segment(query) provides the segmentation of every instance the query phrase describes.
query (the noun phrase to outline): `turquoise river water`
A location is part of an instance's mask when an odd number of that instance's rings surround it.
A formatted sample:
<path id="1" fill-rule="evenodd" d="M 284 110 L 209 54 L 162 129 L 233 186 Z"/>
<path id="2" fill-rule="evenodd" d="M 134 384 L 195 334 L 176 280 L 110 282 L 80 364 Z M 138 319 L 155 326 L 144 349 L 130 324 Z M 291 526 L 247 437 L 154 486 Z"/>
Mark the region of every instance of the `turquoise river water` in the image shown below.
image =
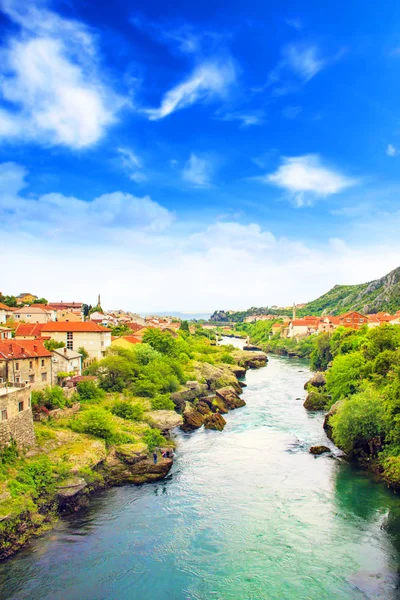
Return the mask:
<path id="1" fill-rule="evenodd" d="M 322 415 L 308 413 L 303 409 L 304 385 L 310 374 L 303 362 L 270 356 L 268 367 L 248 372 L 243 395 L 248 405 L 227 415 L 227 426 L 223 432 L 199 430 L 191 434 L 179 434 L 176 460 L 171 474 L 162 482 L 141 487 L 127 486 L 106 491 L 92 499 L 90 507 L 59 522 L 55 529 L 0 566 L 0 600 L 319 600 L 375 598 L 385 600 L 399 599 L 400 503 L 397 497 L 367 475 L 351 467 L 335 456 L 314 457 L 307 452 L 311 444 L 328 443 L 322 428 Z"/>

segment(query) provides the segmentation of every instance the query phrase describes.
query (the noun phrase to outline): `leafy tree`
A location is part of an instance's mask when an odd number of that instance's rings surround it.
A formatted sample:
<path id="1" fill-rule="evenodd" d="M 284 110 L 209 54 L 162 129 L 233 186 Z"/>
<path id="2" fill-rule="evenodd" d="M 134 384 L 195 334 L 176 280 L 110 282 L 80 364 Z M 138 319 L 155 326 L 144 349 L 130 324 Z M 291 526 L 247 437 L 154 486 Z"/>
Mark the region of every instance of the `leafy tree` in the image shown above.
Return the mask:
<path id="1" fill-rule="evenodd" d="M 156 397 L 151 399 L 151 406 L 152 410 L 174 410 L 175 406 L 172 400 L 171 399 L 169 394 L 158 394 Z"/>
<path id="2" fill-rule="evenodd" d="M 44 340 L 44 345 L 47 350 L 52 351 L 56 349 L 62 348 L 65 347 L 65 343 L 63 342 L 58 342 L 54 339 Z"/>
<path id="3" fill-rule="evenodd" d="M 189 324 L 187 320 L 185 320 L 181 322 L 180 327 L 180 331 L 183 332 L 190 333 Z"/>
<path id="4" fill-rule="evenodd" d="M 333 429 L 333 439 L 338 446 L 347 452 L 359 451 L 361 450 L 369 454 L 375 454 L 375 447 L 380 448 L 381 444 L 386 432 L 386 423 L 383 403 L 381 394 L 376 390 L 369 386 L 364 390 L 354 395 L 340 406 L 337 411 L 330 419 L 330 424 Z"/>
<path id="5" fill-rule="evenodd" d="M 42 297 L 43 298 L 36 299 L 34 302 L 34 304 L 43 304 L 47 305 L 48 304 L 48 300 L 47 299 Z"/>
<path id="6" fill-rule="evenodd" d="M 129 326 L 125 324 L 121 324 L 111 327 L 111 335 L 114 336 L 119 337 L 127 335 L 133 335 L 133 333 Z"/>
<path id="7" fill-rule="evenodd" d="M 134 363 L 123 356 L 116 354 L 111 354 L 98 363 L 94 367 L 95 374 L 99 377 L 99 386 L 106 391 L 114 391 L 119 392 L 130 385 L 134 378 L 136 371 Z"/>
<path id="8" fill-rule="evenodd" d="M 327 333 L 322 333 L 315 337 L 314 344 L 314 348 L 310 355 L 310 367 L 313 371 L 317 371 L 326 370 L 333 357 L 331 352 L 330 343 L 330 335 Z"/>
<path id="9" fill-rule="evenodd" d="M 334 402 L 340 399 L 356 393 L 360 388 L 363 379 L 367 374 L 370 367 L 361 352 L 357 351 L 352 353 L 341 355 L 337 355 L 332 365 L 331 369 L 328 370 L 326 378 L 326 387 Z"/>
<path id="10" fill-rule="evenodd" d="M 156 329 L 147 329 L 143 337 L 143 342 L 149 344 L 153 348 L 159 352 L 163 354 L 167 354 L 170 356 L 177 356 L 177 344 L 176 340 L 172 337 L 170 333 Z"/>
<path id="11" fill-rule="evenodd" d="M 79 347 L 77 352 L 82 355 L 82 361 L 84 361 L 88 359 L 89 358 L 89 354 L 88 353 L 84 347 Z"/>

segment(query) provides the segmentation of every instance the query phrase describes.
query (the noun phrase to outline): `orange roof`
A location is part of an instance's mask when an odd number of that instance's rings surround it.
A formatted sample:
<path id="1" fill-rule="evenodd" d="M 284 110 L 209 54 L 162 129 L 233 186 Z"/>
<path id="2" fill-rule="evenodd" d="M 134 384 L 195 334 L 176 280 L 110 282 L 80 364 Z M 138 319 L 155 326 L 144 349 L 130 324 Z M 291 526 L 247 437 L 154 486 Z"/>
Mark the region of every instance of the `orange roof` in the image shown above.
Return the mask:
<path id="1" fill-rule="evenodd" d="M 318 320 L 317 318 L 314 318 L 313 321 L 312 320 L 303 318 L 305 319 L 296 319 L 292 321 L 292 325 L 295 326 L 310 326 L 315 325 Z"/>
<path id="2" fill-rule="evenodd" d="M 133 322 L 129 322 L 125 324 L 128 326 L 133 332 L 139 331 L 143 326 L 137 323 Z"/>
<path id="3" fill-rule="evenodd" d="M 42 331 L 45 332 L 110 332 L 109 329 L 91 321 L 85 322 L 51 322 L 43 324 Z"/>
<path id="4" fill-rule="evenodd" d="M 6 305 L 0 302 L 0 310 L 10 310 L 8 309 L 11 308 Z"/>
<path id="5" fill-rule="evenodd" d="M 40 337 L 42 329 L 45 324 L 43 323 L 37 323 L 33 324 L 27 323 L 19 323 L 15 330 L 15 337 L 24 336 L 31 336 Z"/>
<path id="6" fill-rule="evenodd" d="M 41 357 L 51 357 L 52 353 L 45 348 L 42 341 L 34 340 L 8 340 L 0 343 L 0 359 L 11 359 L 9 358 L 19 359 Z"/>
<path id="7" fill-rule="evenodd" d="M 141 340 L 137 338 L 134 336 L 122 336 L 121 339 L 123 339 L 133 344 L 141 343 Z"/>

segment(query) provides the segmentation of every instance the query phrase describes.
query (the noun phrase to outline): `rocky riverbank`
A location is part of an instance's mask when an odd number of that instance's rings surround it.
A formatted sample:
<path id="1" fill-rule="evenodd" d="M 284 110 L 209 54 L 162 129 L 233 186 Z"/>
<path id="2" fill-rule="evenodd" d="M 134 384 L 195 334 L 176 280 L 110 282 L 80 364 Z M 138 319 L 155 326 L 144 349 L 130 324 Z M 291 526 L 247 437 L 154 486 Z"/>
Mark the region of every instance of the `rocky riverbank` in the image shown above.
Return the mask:
<path id="1" fill-rule="evenodd" d="M 62 464 L 67 456 L 70 467 L 65 477 L 58 475 L 58 481 L 47 490 L 43 490 L 33 509 L 28 503 L 18 513 L 12 505 L 12 497 L 5 485 L 0 484 L 0 502 L 4 511 L 0 518 L 0 559 L 4 559 L 14 554 L 32 538 L 51 528 L 58 516 L 75 511 L 88 504 L 91 495 L 97 491 L 108 487 L 129 484 L 138 485 L 163 479 L 169 472 L 173 464 L 172 456 L 165 458 L 158 449 L 156 463 L 147 445 L 140 442 L 109 445 L 103 440 L 65 428 L 53 430 L 47 439 L 39 439 L 38 444 L 25 455 L 30 458 L 45 457 L 53 465 Z M 170 394 L 175 406 L 175 411 L 167 410 L 150 411 L 146 413 L 147 423 L 161 432 L 167 438 L 167 446 L 172 449 L 171 431 L 179 426 L 185 431 L 191 431 L 203 426 L 208 429 L 222 430 L 226 422 L 223 415 L 246 404 L 240 395 L 245 385 L 243 381 L 247 369 L 265 366 L 268 358 L 265 353 L 236 350 L 232 354 L 236 364 L 213 365 L 202 361 L 194 364 L 196 379 L 188 382 L 180 391 Z M 38 429 L 44 425 L 38 424 Z M 9 504 L 9 514 L 6 509 Z M 136 425 L 137 430 L 142 426 Z"/>

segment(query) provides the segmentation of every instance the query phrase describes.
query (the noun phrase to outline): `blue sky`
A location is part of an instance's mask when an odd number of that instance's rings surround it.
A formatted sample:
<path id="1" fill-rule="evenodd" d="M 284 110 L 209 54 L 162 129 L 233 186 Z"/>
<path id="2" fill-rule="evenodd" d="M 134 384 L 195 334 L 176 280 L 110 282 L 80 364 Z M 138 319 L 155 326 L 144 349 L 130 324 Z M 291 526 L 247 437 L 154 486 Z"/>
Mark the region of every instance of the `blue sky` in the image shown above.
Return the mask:
<path id="1" fill-rule="evenodd" d="M 7 294 L 29 290 L 53 299 L 94 301 L 100 291 L 106 307 L 139 310 L 206 310 L 308 301 L 338 283 L 355 283 L 373 279 L 400 265 L 400 171 L 399 89 L 400 85 L 400 5 L 371 2 L 223 2 L 183 3 L 76 0 L 22 2 L 0 0 L 1 46 L 0 75 L 0 217 L 4 265 L 0 290 Z"/>

